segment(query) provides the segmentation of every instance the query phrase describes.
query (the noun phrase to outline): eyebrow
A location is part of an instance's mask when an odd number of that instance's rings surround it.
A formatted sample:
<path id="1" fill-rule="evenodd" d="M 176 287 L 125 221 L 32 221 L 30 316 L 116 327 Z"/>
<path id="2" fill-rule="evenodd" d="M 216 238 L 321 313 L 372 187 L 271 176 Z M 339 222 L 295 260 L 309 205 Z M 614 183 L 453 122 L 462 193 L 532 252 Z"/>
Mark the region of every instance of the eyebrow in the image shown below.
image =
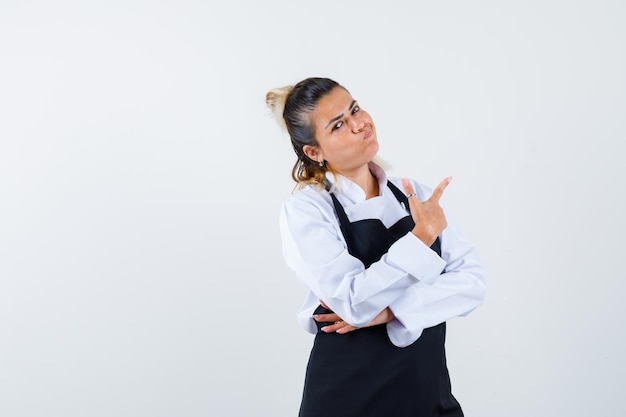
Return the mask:
<path id="1" fill-rule="evenodd" d="M 341 114 L 330 120 L 326 127 L 324 128 L 328 128 L 329 125 L 338 120 L 342 118 L 344 115 L 342 112 Z M 351 111 L 355 104 L 356 104 L 356 100 L 353 100 L 350 105 L 348 110 Z"/>

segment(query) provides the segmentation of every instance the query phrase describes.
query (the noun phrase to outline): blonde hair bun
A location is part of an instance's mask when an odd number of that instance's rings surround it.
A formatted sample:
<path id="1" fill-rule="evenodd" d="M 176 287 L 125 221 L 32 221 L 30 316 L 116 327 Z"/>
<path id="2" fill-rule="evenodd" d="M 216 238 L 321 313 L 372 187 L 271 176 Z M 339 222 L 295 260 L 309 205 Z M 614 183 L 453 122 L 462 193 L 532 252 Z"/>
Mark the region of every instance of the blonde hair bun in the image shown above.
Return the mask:
<path id="1" fill-rule="evenodd" d="M 286 100 L 293 87 L 292 85 L 276 88 L 275 88 L 267 92 L 266 97 L 266 104 L 272 112 L 273 116 L 278 124 L 282 129 L 287 130 L 287 127 L 283 116 Z"/>

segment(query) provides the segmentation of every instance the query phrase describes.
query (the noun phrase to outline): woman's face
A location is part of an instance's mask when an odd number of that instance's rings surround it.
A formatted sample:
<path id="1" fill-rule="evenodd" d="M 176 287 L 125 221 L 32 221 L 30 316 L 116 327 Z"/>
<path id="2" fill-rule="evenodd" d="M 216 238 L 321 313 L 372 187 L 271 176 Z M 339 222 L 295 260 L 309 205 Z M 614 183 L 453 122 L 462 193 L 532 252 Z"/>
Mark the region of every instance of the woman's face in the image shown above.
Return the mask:
<path id="1" fill-rule="evenodd" d="M 314 125 L 318 147 L 308 147 L 305 151 L 310 158 L 319 162 L 326 160 L 326 164 L 342 174 L 347 175 L 360 169 L 372 160 L 379 148 L 374 123 L 370 115 L 364 111 L 346 90 L 340 87 L 336 87 L 328 94 L 321 99 L 316 110 L 312 114 L 312 121 Z"/>

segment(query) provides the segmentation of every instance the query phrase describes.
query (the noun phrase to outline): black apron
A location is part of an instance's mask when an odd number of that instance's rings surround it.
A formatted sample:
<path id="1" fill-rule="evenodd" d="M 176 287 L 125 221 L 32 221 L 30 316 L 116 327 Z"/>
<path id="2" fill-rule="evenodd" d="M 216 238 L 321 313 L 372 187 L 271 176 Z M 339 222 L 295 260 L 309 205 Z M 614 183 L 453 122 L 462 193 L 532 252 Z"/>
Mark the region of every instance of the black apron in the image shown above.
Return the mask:
<path id="1" fill-rule="evenodd" d="M 363 328 L 344 334 L 322 332 L 320 328 L 333 323 L 317 323 L 318 329 L 307 367 L 299 417 L 462 417 L 463 413 L 459 404 L 452 394 L 445 354 L 445 337 L 446 327 L 445 322 L 425 330 L 415 342 L 404 348 L 395 347 L 389 340 L 385 325 Z M 394 242 L 413 229 L 414 223 L 410 214 L 387 229 L 379 219 L 366 219 L 350 223 L 335 195 L 331 193 L 332 198 L 349 253 L 361 260 L 366 268 L 381 258 Z M 389 181 L 387 185 L 408 211 L 409 206 L 407 197 Z M 431 249 L 441 255 L 440 242 L 438 237 Z M 331 313 L 321 305 L 315 310 L 315 314 Z"/>

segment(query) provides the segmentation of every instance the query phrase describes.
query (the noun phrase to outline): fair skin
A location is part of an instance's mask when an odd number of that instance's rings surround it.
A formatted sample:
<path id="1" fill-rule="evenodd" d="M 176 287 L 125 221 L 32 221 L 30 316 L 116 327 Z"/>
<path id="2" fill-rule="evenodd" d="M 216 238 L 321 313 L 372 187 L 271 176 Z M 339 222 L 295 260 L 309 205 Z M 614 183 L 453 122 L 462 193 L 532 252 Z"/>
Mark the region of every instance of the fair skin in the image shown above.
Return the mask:
<path id="1" fill-rule="evenodd" d="M 325 162 L 327 166 L 356 183 L 365 191 L 367 198 L 379 196 L 378 183 L 369 170 L 368 164 L 378 152 L 379 147 L 374 123 L 370 115 L 364 111 L 345 89 L 337 87 L 320 100 L 317 108 L 311 115 L 311 119 L 314 126 L 318 146 L 304 146 L 303 150 L 308 157 L 317 162 Z"/>
<path id="2" fill-rule="evenodd" d="M 364 111 L 346 90 L 340 87 L 336 87 L 319 101 L 318 106 L 311 114 L 311 119 L 314 126 L 317 146 L 303 146 L 304 153 L 314 161 L 325 162 L 327 166 L 359 185 L 364 191 L 368 199 L 380 195 L 378 181 L 370 171 L 368 166 L 378 151 L 379 147 L 374 123 L 370 115 Z M 443 210 L 438 203 L 452 177 L 447 177 L 435 188 L 431 197 L 422 203 L 415 195 L 409 198 L 410 211 L 415 224 L 412 233 L 426 245 L 431 246 L 447 225 Z M 334 322 L 334 324 L 321 328 L 325 332 L 347 333 L 358 329 L 344 321 L 335 313 L 316 315 L 314 319 L 320 322 Z M 366 327 L 387 323 L 396 318 L 388 306 L 378 314 Z M 403 179 L 403 187 L 408 196 L 414 193 L 414 188 L 407 179 Z M 321 305 L 328 308 L 322 300 Z"/>

